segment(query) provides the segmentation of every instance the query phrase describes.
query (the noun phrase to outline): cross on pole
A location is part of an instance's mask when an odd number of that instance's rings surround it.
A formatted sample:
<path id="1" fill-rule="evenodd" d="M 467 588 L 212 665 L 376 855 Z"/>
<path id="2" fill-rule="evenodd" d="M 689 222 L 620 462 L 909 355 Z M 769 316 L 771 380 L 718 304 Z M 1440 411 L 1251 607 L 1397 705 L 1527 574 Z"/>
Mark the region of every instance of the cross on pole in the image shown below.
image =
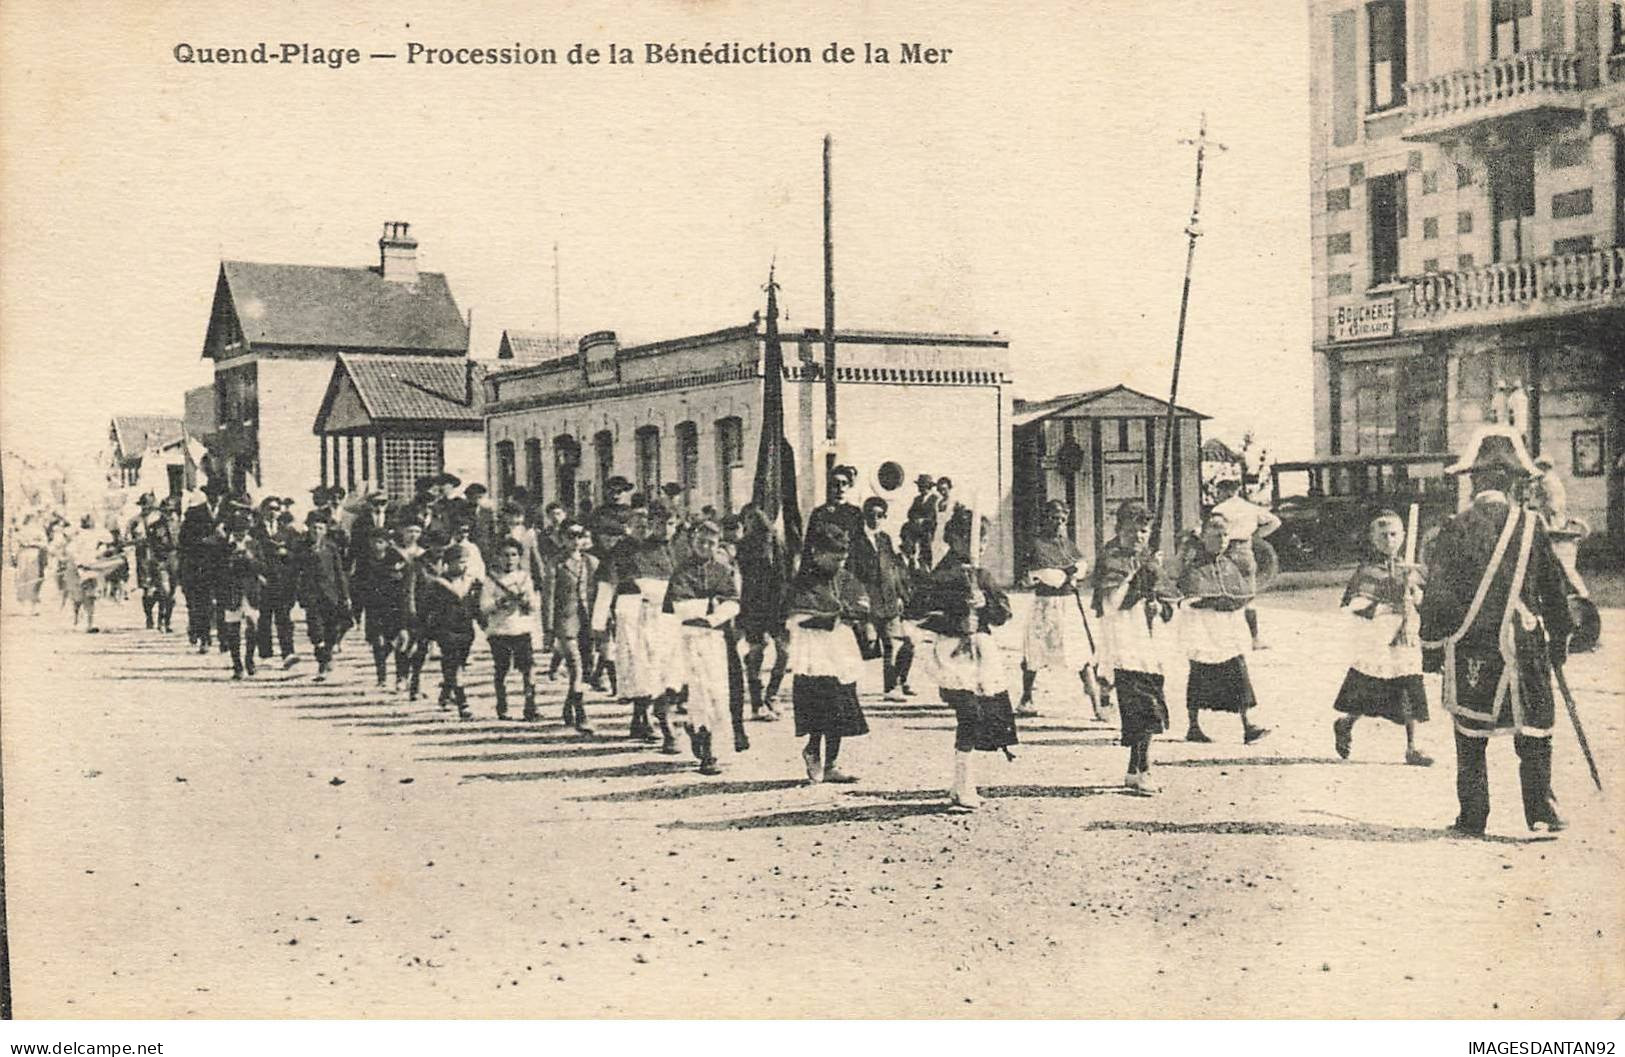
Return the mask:
<path id="1" fill-rule="evenodd" d="M 1196 239 L 1201 235 L 1199 224 L 1202 181 L 1206 152 L 1209 145 L 1222 150 L 1228 149 L 1224 144 L 1208 140 L 1205 111 L 1201 116 L 1198 134 L 1195 139 L 1180 139 L 1180 144 L 1196 146 L 1195 190 L 1190 220 L 1185 230 L 1188 239 L 1187 252 L 1177 329 L 1169 401 L 1163 437 L 1162 454 L 1157 487 L 1157 500 L 1152 531 L 1152 551 L 1161 547 L 1176 416 L 1176 405 Z"/>

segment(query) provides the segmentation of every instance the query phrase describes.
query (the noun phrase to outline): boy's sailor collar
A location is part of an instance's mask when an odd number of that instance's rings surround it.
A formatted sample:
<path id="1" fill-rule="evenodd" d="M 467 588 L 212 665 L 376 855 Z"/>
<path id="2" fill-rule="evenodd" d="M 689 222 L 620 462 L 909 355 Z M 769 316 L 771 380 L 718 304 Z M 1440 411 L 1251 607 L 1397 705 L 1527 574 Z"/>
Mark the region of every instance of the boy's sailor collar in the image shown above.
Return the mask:
<path id="1" fill-rule="evenodd" d="M 1474 493 L 1472 499 L 1475 503 L 1481 500 L 1488 502 L 1504 504 L 1509 502 L 1507 495 L 1502 489 L 1484 489 Z"/>

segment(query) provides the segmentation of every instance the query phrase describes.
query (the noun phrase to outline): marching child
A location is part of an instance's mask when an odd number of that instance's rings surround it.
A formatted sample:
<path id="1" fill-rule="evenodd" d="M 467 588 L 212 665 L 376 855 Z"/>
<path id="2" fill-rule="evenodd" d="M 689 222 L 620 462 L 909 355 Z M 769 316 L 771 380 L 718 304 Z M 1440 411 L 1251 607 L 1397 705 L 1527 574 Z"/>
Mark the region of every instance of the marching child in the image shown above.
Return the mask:
<path id="1" fill-rule="evenodd" d="M 391 545 L 387 536 L 380 532 L 366 535 L 367 552 L 358 557 L 352 581 L 352 607 L 362 624 L 374 659 L 377 689 L 386 690 L 388 661 L 393 652 L 395 662 L 395 690 L 401 690 L 409 673 L 408 634 L 405 628 L 404 609 L 410 578 L 415 574 L 414 557 Z"/>
<path id="2" fill-rule="evenodd" d="M 632 702 L 630 738 L 645 742 L 657 741 L 651 722 L 651 710 L 661 727 L 661 754 L 673 755 L 679 752 L 668 718 L 667 674 L 673 638 L 670 618 L 662 610 L 675 562 L 666 537 L 668 516 L 663 506 L 656 504 L 630 510 L 624 518 L 624 532 L 608 551 L 599 568 L 600 589 L 595 597 L 591 627 L 600 638 L 612 637 L 619 696 Z"/>
<path id="3" fill-rule="evenodd" d="M 808 738 L 802 753 L 809 782 L 851 783 L 857 780 L 839 769 L 836 763 L 844 739 L 869 733 L 857 692 L 857 679 L 864 663 L 857 637 L 857 626 L 871 618 L 863 583 L 844 566 L 851 545 L 848 531 L 829 521 L 814 527 L 805 561 L 790 586 L 785 606 L 788 613 L 788 668 L 793 675 L 792 692 L 796 736 Z"/>
<path id="4" fill-rule="evenodd" d="M 349 620 L 348 608 L 350 589 L 345 560 L 339 546 L 330 535 L 330 520 L 327 511 L 318 509 L 307 514 L 307 539 L 294 558 L 294 578 L 296 594 L 307 619 L 307 633 L 319 666 L 313 681 L 324 682 L 330 672 L 334 647 L 343 627 Z"/>
<path id="5" fill-rule="evenodd" d="M 1200 711 L 1220 711 L 1240 714 L 1245 743 L 1250 744 L 1266 736 L 1270 729 L 1253 725 L 1248 716 L 1257 703 L 1245 661 L 1251 639 L 1242 611 L 1251 602 L 1250 578 L 1227 552 L 1229 527 L 1225 516 L 1213 512 L 1203 524 L 1198 545 L 1188 547 L 1178 576 L 1178 587 L 1186 602 L 1178 625 L 1189 663 L 1187 694 L 1188 728 L 1185 741 L 1208 744 L 1212 740 L 1199 726 Z"/>
<path id="6" fill-rule="evenodd" d="M 686 531 L 688 553 L 672 574 L 663 606 L 680 624 L 670 682 L 687 688 L 688 729 L 693 753 L 700 762 L 699 772 L 709 776 L 721 773 L 714 746 L 714 733 L 731 727 L 726 627 L 739 612 L 738 587 L 732 569 L 715 560 L 714 553 L 720 538 L 720 527 L 713 521 L 701 521 Z"/>
<path id="7" fill-rule="evenodd" d="M 1333 707 L 1343 715 L 1333 723 L 1335 749 L 1340 758 L 1349 758 L 1354 723 L 1362 716 L 1381 718 L 1404 726 L 1406 738 L 1405 763 L 1415 766 L 1430 766 L 1433 760 L 1415 748 L 1415 724 L 1429 719 L 1422 677 L 1422 656 L 1415 609 L 1421 599 L 1423 579 L 1419 566 L 1405 563 L 1400 556 L 1406 536 L 1404 523 L 1395 511 L 1384 510 L 1369 523 L 1369 553 L 1354 572 L 1342 598 L 1342 610 L 1353 618 L 1350 634 L 1353 658 Z"/>
<path id="8" fill-rule="evenodd" d="M 943 539 L 948 549 L 911 600 L 910 611 L 923 618 L 921 628 L 935 634 L 932 654 L 942 701 L 955 709 L 956 727 L 952 805 L 961 810 L 974 810 L 982 804 L 974 780 L 972 763 L 974 752 L 1003 751 L 1008 759 L 1013 757 L 1008 748 L 1018 742 L 1002 659 L 990 631 L 1011 619 L 1011 609 L 1006 594 L 998 589 L 988 571 L 981 567 L 981 551 L 991 523 L 962 505 L 955 507 L 944 528 Z"/>
<path id="9" fill-rule="evenodd" d="M 583 703 L 583 681 L 590 675 L 593 656 L 591 635 L 593 606 L 597 590 L 598 560 L 589 552 L 592 546 L 592 535 L 582 524 L 571 522 L 564 528 L 563 535 L 569 550 L 559 556 L 554 569 L 551 596 L 554 651 L 564 656 L 569 682 L 563 709 L 563 721 L 588 737 L 594 733 L 588 725 Z"/>
<path id="10" fill-rule="evenodd" d="M 1095 677 L 1095 648 L 1078 593 L 1078 585 L 1087 564 L 1067 531 L 1069 507 L 1059 499 L 1046 503 L 1044 526 L 1030 543 L 1029 576 L 1035 591 L 1023 644 L 1021 699 L 1017 707 L 1017 716 L 1036 715 L 1031 699 L 1038 672 L 1046 668 L 1076 674 L 1089 700 L 1096 720 L 1103 720 L 1100 690 Z"/>
<path id="11" fill-rule="evenodd" d="M 1122 744 L 1130 750 L 1124 786 L 1141 795 L 1151 795 L 1159 791 L 1150 778 L 1149 749 L 1154 736 L 1168 729 L 1169 716 L 1164 697 L 1164 642 L 1177 594 L 1162 572 L 1159 555 L 1149 552 L 1152 515 L 1142 500 L 1127 500 L 1116 513 L 1116 536 L 1098 553 L 1093 578 L 1093 606 L 1101 633 L 1100 663 L 1111 672 L 1118 705 Z"/>
<path id="12" fill-rule="evenodd" d="M 523 719 L 532 723 L 538 718 L 532 672 L 534 661 L 533 634 L 540 631 L 539 618 L 540 598 L 528 570 L 523 566 L 524 544 L 511 537 L 502 540 L 494 555 L 494 572 L 488 572 L 479 594 L 480 619 L 492 652 L 497 716 L 499 720 L 508 718 L 506 679 L 511 667 L 519 672 L 524 700 Z"/>
<path id="13" fill-rule="evenodd" d="M 229 525 L 226 563 L 220 581 L 219 607 L 221 618 L 221 627 L 232 663 L 234 680 L 241 680 L 246 672 L 251 677 L 255 675 L 255 641 L 260 602 L 265 581 L 263 566 L 250 539 L 251 522 L 245 517 L 233 517 Z"/>
<path id="14" fill-rule="evenodd" d="M 442 678 L 438 702 L 442 709 L 454 704 L 461 720 L 473 718 L 467 706 L 466 692 L 460 684 L 460 673 L 466 661 L 474 639 L 474 615 L 478 606 L 478 598 L 472 592 L 473 584 L 463 563 L 462 550 L 454 545 L 446 545 L 426 556 L 422 577 L 417 580 L 411 601 L 423 634 L 439 648 Z"/>

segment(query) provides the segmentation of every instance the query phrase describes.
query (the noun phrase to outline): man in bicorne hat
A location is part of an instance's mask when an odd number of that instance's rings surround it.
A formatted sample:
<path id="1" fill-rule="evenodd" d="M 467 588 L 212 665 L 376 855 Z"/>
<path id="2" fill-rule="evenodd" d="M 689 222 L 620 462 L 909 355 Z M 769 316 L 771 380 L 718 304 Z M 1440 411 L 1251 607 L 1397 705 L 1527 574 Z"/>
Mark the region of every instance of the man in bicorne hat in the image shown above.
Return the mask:
<path id="1" fill-rule="evenodd" d="M 1518 758 L 1525 820 L 1533 832 L 1555 832 L 1564 828 L 1551 788 L 1551 738 L 1555 712 L 1549 666 L 1563 664 L 1572 625 L 1565 597 L 1563 574 L 1540 516 L 1515 500 L 1515 488 L 1536 474 L 1519 434 L 1508 426 L 1490 426 L 1475 434 L 1464 457 L 1447 472 L 1471 474 L 1472 503 L 1444 524 L 1431 550 L 1427 581 L 1419 612 L 1422 642 L 1443 665 L 1442 706 L 1454 717 L 1459 813 L 1450 830 L 1460 835 L 1482 837 L 1490 810 L 1485 750 L 1490 736 L 1511 733 Z"/>

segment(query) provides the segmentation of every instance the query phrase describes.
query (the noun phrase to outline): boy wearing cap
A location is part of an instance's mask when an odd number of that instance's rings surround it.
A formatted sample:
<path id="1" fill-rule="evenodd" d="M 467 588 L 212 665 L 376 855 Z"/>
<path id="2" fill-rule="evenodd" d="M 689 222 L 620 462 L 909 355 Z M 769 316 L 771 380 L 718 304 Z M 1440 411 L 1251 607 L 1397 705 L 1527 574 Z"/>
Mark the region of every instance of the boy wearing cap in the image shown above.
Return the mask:
<path id="1" fill-rule="evenodd" d="M 735 726 L 730 709 L 726 627 L 738 613 L 738 587 L 732 569 L 716 561 L 713 553 L 720 538 L 720 527 L 709 521 L 696 524 L 689 532 L 689 552 L 673 572 L 662 608 L 680 623 L 670 689 L 687 688 L 688 723 L 692 750 L 700 764 L 700 773 L 709 776 L 721 773 L 714 740 L 716 733 Z"/>
<path id="2" fill-rule="evenodd" d="M 421 576 L 414 579 L 408 593 L 408 614 L 415 617 L 425 637 L 439 648 L 442 677 L 438 703 L 442 709 L 455 705 L 460 720 L 472 718 L 460 677 L 474 640 L 474 615 L 478 610 L 477 589 L 464 568 L 462 551 L 456 545 L 426 552 Z"/>
<path id="3" fill-rule="evenodd" d="M 497 719 L 508 719 L 506 678 L 511 667 L 520 673 L 524 703 L 523 720 L 533 722 L 538 718 L 532 672 L 534 663 L 534 637 L 540 630 L 540 599 L 528 571 L 523 565 L 524 547 L 521 541 L 505 537 L 495 554 L 495 563 L 478 593 L 480 619 L 493 655 Z"/>
<path id="4" fill-rule="evenodd" d="M 250 537 L 251 525 L 248 516 L 239 514 L 230 521 L 228 529 L 227 554 L 217 599 L 221 630 L 232 664 L 234 680 L 241 680 L 246 672 L 251 678 L 256 672 L 254 654 L 259 608 L 265 583 L 264 569 Z"/>
<path id="5" fill-rule="evenodd" d="M 1124 784 L 1130 792 L 1148 796 L 1159 791 L 1150 776 L 1149 750 L 1154 736 L 1168 729 L 1169 717 L 1164 694 L 1166 641 L 1178 594 L 1163 572 L 1159 555 L 1150 551 L 1152 515 L 1144 502 L 1129 499 L 1117 508 L 1115 536 L 1100 551 L 1093 574 L 1093 606 L 1101 633 L 1099 663 L 1111 671 L 1118 705 L 1122 744 L 1130 751 Z"/>
<path id="6" fill-rule="evenodd" d="M 338 544 L 330 535 L 330 521 L 326 510 L 313 510 L 306 517 L 308 535 L 305 546 L 297 552 L 294 562 L 294 579 L 297 597 L 306 615 L 307 631 L 318 665 L 315 681 L 324 682 L 330 672 L 334 645 L 341 627 L 348 621 L 349 581 L 344 558 Z"/>
<path id="7" fill-rule="evenodd" d="M 170 633 L 179 573 L 179 535 L 181 520 L 179 512 L 179 500 L 173 496 L 165 499 L 160 505 L 158 515 L 148 526 L 147 537 L 148 558 L 151 582 L 150 588 L 156 609 L 156 627 L 163 633 Z"/>
<path id="8" fill-rule="evenodd" d="M 280 522 L 282 510 L 280 500 L 270 496 L 261 502 L 259 516 L 253 524 L 252 542 L 261 560 L 265 579 L 260 616 L 251 649 L 256 649 L 261 660 L 272 657 L 272 632 L 274 628 L 284 667 L 291 667 L 296 661 L 292 616 L 292 568 L 295 539 L 291 529 Z"/>
<path id="9" fill-rule="evenodd" d="M 553 576 L 551 593 L 552 617 L 551 622 L 555 653 L 563 655 L 569 679 L 562 720 L 583 735 L 592 735 L 584 710 L 582 683 L 591 672 L 592 656 L 592 612 L 597 589 L 598 560 L 589 553 L 592 546 L 591 534 L 582 524 L 569 522 L 562 533 L 571 550 L 557 561 Z"/>
<path id="10" fill-rule="evenodd" d="M 386 689 L 388 658 L 394 653 L 397 691 L 401 688 L 409 673 L 404 615 L 409 580 L 415 573 L 414 558 L 392 545 L 384 533 L 366 533 L 364 537 L 368 552 L 358 556 L 352 578 L 352 608 L 363 629 L 372 652 L 378 690 Z"/>

